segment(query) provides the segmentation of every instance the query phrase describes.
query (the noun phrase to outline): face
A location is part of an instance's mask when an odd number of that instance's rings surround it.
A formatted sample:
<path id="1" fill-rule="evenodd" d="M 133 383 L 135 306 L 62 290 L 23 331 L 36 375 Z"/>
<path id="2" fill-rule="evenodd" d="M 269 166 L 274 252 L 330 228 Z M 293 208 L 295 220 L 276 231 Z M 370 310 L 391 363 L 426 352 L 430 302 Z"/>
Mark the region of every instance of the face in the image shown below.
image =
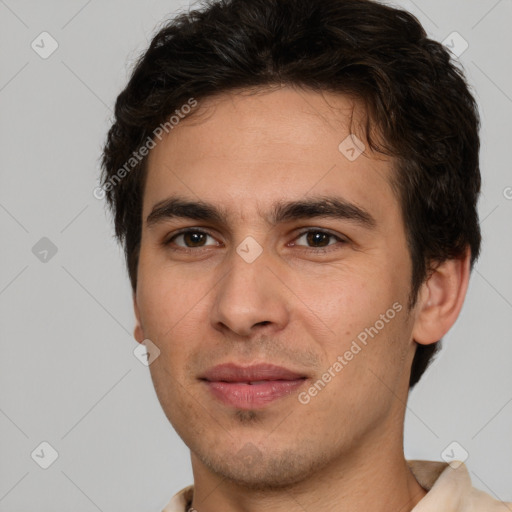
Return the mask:
<path id="1" fill-rule="evenodd" d="M 194 470 L 203 469 L 251 487 L 269 487 L 295 483 L 326 466 L 376 450 L 384 438 L 401 440 L 401 426 L 414 348 L 411 335 L 414 316 L 406 313 L 411 280 L 411 264 L 398 200 L 390 185 L 393 162 L 366 149 L 362 155 L 349 137 L 351 130 L 362 142 L 360 105 L 345 96 L 285 88 L 253 94 L 227 94 L 199 102 L 195 115 L 182 121 L 150 151 L 143 205 L 143 223 L 135 307 L 138 323 L 135 333 L 137 340 L 150 339 L 161 351 L 150 367 L 155 390 L 168 419 L 191 450 Z"/>

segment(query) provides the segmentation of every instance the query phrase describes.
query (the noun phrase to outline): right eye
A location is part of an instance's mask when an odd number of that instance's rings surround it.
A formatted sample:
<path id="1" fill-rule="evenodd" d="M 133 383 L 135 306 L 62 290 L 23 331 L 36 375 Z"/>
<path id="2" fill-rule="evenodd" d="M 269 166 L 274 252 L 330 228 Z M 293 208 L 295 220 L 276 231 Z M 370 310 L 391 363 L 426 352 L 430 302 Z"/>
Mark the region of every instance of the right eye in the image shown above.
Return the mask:
<path id="1" fill-rule="evenodd" d="M 164 246 L 171 246 L 171 250 L 184 250 L 188 252 L 194 249 L 200 249 L 206 247 L 204 244 L 208 237 L 213 238 L 213 236 L 206 232 L 201 230 L 188 228 L 174 234 L 164 242 Z M 182 249 L 176 249 L 171 245 L 175 245 Z M 182 244 L 175 242 L 178 240 L 182 240 Z M 215 245 L 219 245 L 217 242 Z"/>

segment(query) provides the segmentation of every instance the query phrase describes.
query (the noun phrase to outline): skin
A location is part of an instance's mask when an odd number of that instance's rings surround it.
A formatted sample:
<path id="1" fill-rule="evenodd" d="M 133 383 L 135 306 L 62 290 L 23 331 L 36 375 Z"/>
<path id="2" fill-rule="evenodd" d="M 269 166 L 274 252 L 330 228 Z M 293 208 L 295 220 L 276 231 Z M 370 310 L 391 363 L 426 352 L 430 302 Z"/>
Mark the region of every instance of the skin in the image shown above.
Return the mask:
<path id="1" fill-rule="evenodd" d="M 175 127 L 150 153 L 143 205 L 143 224 L 137 288 L 133 298 L 136 318 L 135 339 L 140 342 L 149 338 L 161 351 L 150 367 L 151 377 L 165 414 L 191 451 L 195 490 L 193 505 L 198 512 L 229 511 L 341 510 L 410 511 L 426 493 L 411 474 L 403 455 L 403 427 L 411 363 L 417 343 L 429 344 L 441 339 L 455 321 L 462 306 L 469 280 L 469 255 L 440 264 L 420 290 L 416 307 L 407 311 L 412 269 L 399 203 L 390 185 L 394 162 L 369 150 L 351 163 L 337 148 L 352 130 L 363 142 L 361 105 L 346 96 L 283 87 L 251 94 L 241 91 L 201 101 L 195 113 Z M 259 409 L 241 411 L 216 400 L 198 377 L 207 369 L 226 361 L 247 365 L 266 361 L 301 372 L 309 378 L 302 388 Z M 351 220 L 316 217 L 270 225 L 265 218 L 274 203 L 334 194 L 367 210 L 377 222 L 372 230 Z M 145 221 L 155 205 L 173 195 L 208 202 L 226 210 L 225 224 L 175 218 L 148 226 Z M 306 406 L 298 401 L 298 393 L 308 389 L 350 348 L 352 341 L 397 302 L 403 307 Z M 254 238 L 264 251 L 250 264 L 235 251 L 248 235 Z M 183 227 L 209 232 L 202 240 L 178 236 L 171 245 L 162 245 Z M 335 236 L 319 242 L 300 235 L 307 229 L 328 231 Z M 328 243 L 326 254 L 317 250 Z"/>

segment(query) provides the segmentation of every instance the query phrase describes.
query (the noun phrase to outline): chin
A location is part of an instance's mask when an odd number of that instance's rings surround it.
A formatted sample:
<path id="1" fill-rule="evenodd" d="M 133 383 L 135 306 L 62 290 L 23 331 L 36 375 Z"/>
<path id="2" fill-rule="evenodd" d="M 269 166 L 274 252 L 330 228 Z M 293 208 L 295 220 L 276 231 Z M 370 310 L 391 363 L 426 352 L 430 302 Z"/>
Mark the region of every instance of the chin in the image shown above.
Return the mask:
<path id="1" fill-rule="evenodd" d="M 304 451 L 289 449 L 264 453 L 249 441 L 236 453 L 228 453 L 203 454 L 195 453 L 201 462 L 212 472 L 236 485 L 252 490 L 280 490 L 293 487 L 310 478 L 311 474 L 327 463 L 324 457 L 311 460 Z"/>

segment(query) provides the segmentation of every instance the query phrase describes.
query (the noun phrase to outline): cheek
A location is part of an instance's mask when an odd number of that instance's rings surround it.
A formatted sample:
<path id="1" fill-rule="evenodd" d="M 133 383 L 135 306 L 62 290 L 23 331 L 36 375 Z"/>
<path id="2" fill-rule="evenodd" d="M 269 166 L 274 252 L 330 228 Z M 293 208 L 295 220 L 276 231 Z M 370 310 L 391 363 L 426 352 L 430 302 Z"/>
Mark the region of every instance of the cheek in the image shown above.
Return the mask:
<path id="1" fill-rule="evenodd" d="M 303 317 L 299 322 L 308 323 L 310 328 L 323 337 L 322 343 L 327 344 L 328 352 L 342 348 L 366 328 L 373 326 L 380 319 L 380 315 L 391 309 L 389 317 L 397 312 L 391 308 L 396 301 L 401 303 L 404 293 L 399 276 L 393 274 L 381 266 L 369 265 L 365 268 L 361 265 L 346 265 L 330 265 L 314 272 L 297 272 L 293 280 L 288 281 L 296 296 L 293 301 Z"/>
<path id="2" fill-rule="evenodd" d="M 141 251 L 138 274 L 137 299 L 141 315 L 141 319 L 146 336 L 163 342 L 173 335 L 189 317 L 194 315 L 195 307 L 205 298 L 207 285 L 204 281 L 196 279 L 189 272 L 184 273 L 182 268 L 165 261 L 161 261 L 154 255 Z"/>
<path id="3" fill-rule="evenodd" d="M 209 306 L 213 297 L 215 280 L 199 279 L 189 271 L 185 272 L 176 265 L 169 266 L 160 262 L 150 262 L 149 257 L 146 261 L 142 259 L 139 267 L 138 302 L 145 336 L 153 341 L 160 350 L 160 355 L 150 366 L 151 375 L 158 395 L 161 401 L 169 403 L 181 403 L 182 397 L 179 392 L 190 385 L 190 376 L 187 372 L 187 364 L 204 346 L 204 340 L 209 338 L 207 335 Z"/>
<path id="4" fill-rule="evenodd" d="M 145 336 L 158 346 L 160 354 L 149 367 L 154 387 L 159 400 L 169 420 L 173 423 L 179 420 L 177 411 L 188 407 L 186 398 L 189 382 L 185 373 L 186 364 L 194 350 L 195 342 L 203 338 L 198 332 L 197 311 L 195 307 L 202 296 L 197 290 L 197 284 L 185 286 L 183 279 L 175 278 L 175 273 L 152 269 L 145 262 L 140 266 L 137 296 Z"/>

